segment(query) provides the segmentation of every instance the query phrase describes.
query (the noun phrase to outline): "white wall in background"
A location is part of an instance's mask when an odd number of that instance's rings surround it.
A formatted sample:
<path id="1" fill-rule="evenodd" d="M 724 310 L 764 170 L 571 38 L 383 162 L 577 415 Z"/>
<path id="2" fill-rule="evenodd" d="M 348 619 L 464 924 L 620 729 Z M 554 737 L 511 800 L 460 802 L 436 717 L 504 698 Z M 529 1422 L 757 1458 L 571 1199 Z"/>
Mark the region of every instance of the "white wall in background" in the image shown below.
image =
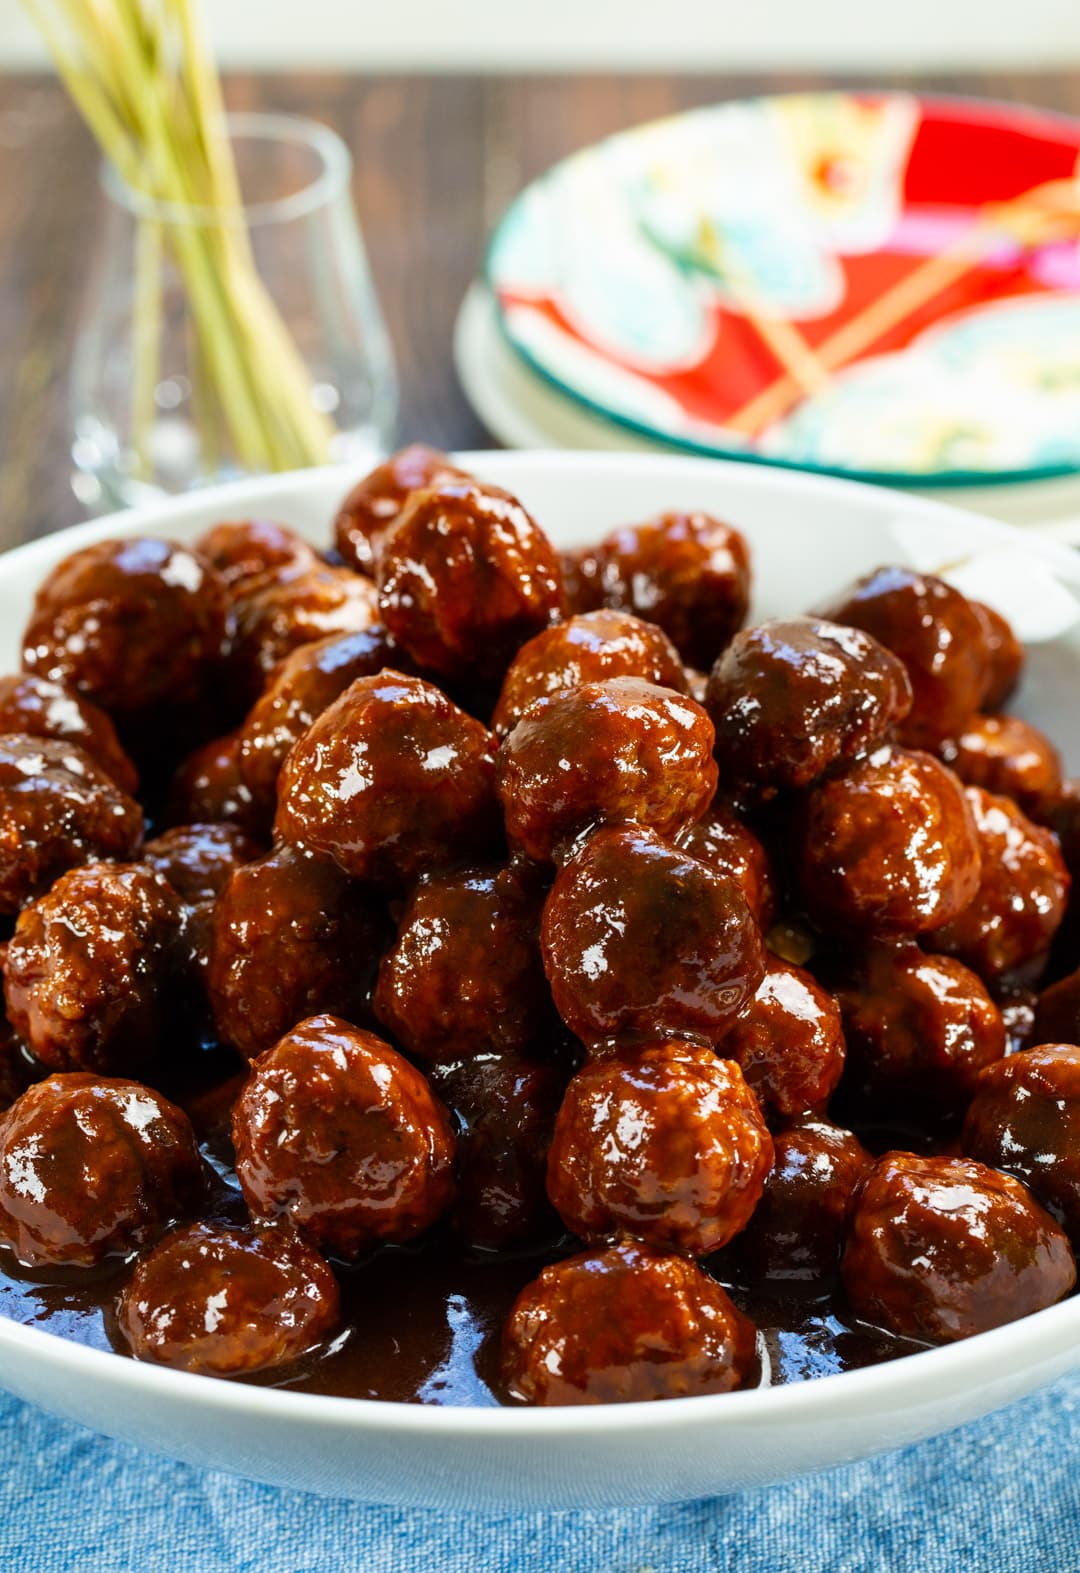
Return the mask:
<path id="1" fill-rule="evenodd" d="M 222 64 L 268 68 L 323 67 L 357 70 L 413 70 L 722 69 L 787 65 L 868 70 L 1047 66 L 1080 64 L 1080 0 L 847 0 L 643 0 L 203 0 Z M 0 0 L 0 68 L 38 66 L 45 56 L 18 0 Z"/>

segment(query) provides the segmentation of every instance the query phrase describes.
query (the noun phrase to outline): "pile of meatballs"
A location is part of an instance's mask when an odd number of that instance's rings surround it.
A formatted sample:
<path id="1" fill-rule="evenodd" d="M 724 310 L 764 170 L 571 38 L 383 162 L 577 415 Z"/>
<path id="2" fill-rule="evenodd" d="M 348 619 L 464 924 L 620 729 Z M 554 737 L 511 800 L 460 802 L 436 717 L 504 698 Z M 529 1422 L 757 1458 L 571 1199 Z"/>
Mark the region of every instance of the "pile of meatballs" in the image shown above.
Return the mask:
<path id="1" fill-rule="evenodd" d="M 515 1300 L 501 1337 L 501 1381 L 508 1401 L 563 1405 L 725 1392 L 760 1381 L 757 1329 L 723 1285 L 794 1286 L 887 1333 L 928 1343 L 959 1339 L 1056 1303 L 1075 1286 L 1080 1204 L 1080 930 L 1069 905 L 1070 869 L 1080 858 L 1080 798 L 1049 739 L 1004 709 L 1020 678 L 1023 653 L 1002 617 L 927 574 L 883 566 L 807 616 L 748 627 L 750 554 L 738 531 L 702 513 L 664 515 L 561 557 L 520 502 L 418 445 L 382 464 L 344 499 L 327 554 L 270 521 L 222 522 L 190 549 L 159 539 L 106 540 L 73 553 L 41 585 L 25 634 L 21 673 L 0 680 L 0 902 L 5 1020 L 0 1048 L 0 1251 L 23 1275 L 125 1264 L 114 1335 L 136 1358 L 215 1375 L 248 1375 L 316 1357 L 341 1335 L 340 1273 L 438 1228 L 474 1257 L 535 1252 L 549 1262 Z M 226 1056 L 224 1139 L 212 1164 L 190 1093 L 211 1045 Z"/>

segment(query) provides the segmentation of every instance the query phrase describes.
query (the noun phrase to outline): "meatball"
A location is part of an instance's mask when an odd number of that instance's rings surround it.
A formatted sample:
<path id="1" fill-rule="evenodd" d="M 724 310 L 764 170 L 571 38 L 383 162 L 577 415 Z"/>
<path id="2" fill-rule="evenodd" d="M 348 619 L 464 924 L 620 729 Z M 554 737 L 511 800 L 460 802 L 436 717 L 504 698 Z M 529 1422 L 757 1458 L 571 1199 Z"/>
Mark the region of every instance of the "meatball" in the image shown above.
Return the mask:
<path id="1" fill-rule="evenodd" d="M 994 609 L 982 603 L 972 601 L 971 605 L 982 625 L 986 646 L 986 686 L 980 708 L 991 713 L 1003 708 L 1018 686 L 1022 674 L 1025 658 L 1023 649 L 1006 619 Z"/>
<path id="2" fill-rule="evenodd" d="M 494 797 L 494 739 L 484 726 L 457 708 L 440 690 L 422 680 L 387 669 L 380 674 L 356 680 L 313 724 L 289 755 L 280 774 L 276 831 L 280 837 L 334 860 L 351 876 L 391 884 L 407 884 L 425 872 L 490 848 L 498 833 L 498 815 Z"/>
<path id="3" fill-rule="evenodd" d="M 318 1253 L 287 1226 L 234 1227 L 198 1222 L 173 1231 L 137 1264 L 116 1305 L 119 1330 L 136 1359 L 209 1375 L 234 1376 L 280 1367 L 295 1361 L 334 1332 L 340 1320 L 340 1293 L 331 1269 Z"/>
<path id="4" fill-rule="evenodd" d="M 733 1246 L 741 1272 L 754 1282 L 779 1281 L 807 1283 L 827 1291 L 838 1275 L 847 1221 L 856 1188 L 874 1160 L 852 1133 L 821 1118 L 807 1118 L 774 1136 L 774 1162 L 751 1220 Z"/>
<path id="5" fill-rule="evenodd" d="M 555 1126 L 548 1162 L 548 1195 L 569 1230 L 593 1243 L 621 1233 L 636 1236 L 655 1248 L 700 1257 L 724 1246 L 746 1225 L 756 1205 L 773 1160 L 773 1145 L 756 1100 L 737 1065 L 691 1045 L 668 1042 L 648 1046 L 631 1056 L 613 1056 L 588 1062 L 570 1081 Z"/>
<path id="6" fill-rule="evenodd" d="M 236 698 L 249 705 L 257 699 L 278 663 L 301 646 L 334 635 L 351 634 L 368 628 L 379 621 L 377 598 L 370 580 L 351 571 L 321 564 L 301 575 L 273 582 L 241 601 L 236 608 L 236 627 L 228 665 Z"/>
<path id="7" fill-rule="evenodd" d="M 590 682 L 625 676 L 635 677 L 686 695 L 688 682 L 676 650 L 662 630 L 627 613 L 602 610 L 579 616 L 539 633 L 520 649 L 507 671 L 492 719 L 492 729 L 501 737 L 510 732 L 535 700 Z"/>
<path id="8" fill-rule="evenodd" d="M 604 604 L 604 592 L 600 577 L 600 565 L 594 550 L 588 548 L 560 552 L 559 556 L 567 607 L 569 616 L 590 613 L 602 609 Z"/>
<path id="9" fill-rule="evenodd" d="M 169 825 L 228 822 L 260 838 L 268 829 L 272 811 L 256 805 L 252 793 L 241 778 L 239 764 L 239 733 L 234 733 L 214 740 L 195 751 L 180 767 L 173 778 L 166 805 L 165 820 Z"/>
<path id="10" fill-rule="evenodd" d="M 374 577 L 377 554 L 383 537 L 396 521 L 412 492 L 449 482 L 469 479 L 466 472 L 453 465 L 446 454 L 417 442 L 402 449 L 358 482 L 346 496 L 334 520 L 335 543 L 342 557 L 357 571 Z"/>
<path id="11" fill-rule="evenodd" d="M 215 571 L 195 554 L 167 540 L 135 538 L 99 542 L 71 555 L 56 567 L 40 587 L 23 643 L 24 671 L 75 688 L 111 713 L 129 715 L 156 707 L 190 703 L 201 697 L 224 648 L 226 602 L 224 588 Z"/>
<path id="12" fill-rule="evenodd" d="M 382 960 L 374 1001 L 375 1015 L 411 1055 L 422 1060 L 458 1059 L 484 1053 L 527 1049 L 550 1027 L 554 1014 L 540 954 L 539 923 L 545 892 L 534 874 L 513 864 L 507 867 L 474 866 L 419 885 L 403 912 L 396 941 Z"/>
<path id="13" fill-rule="evenodd" d="M 455 1172 L 457 1195 L 452 1214 L 455 1227 L 465 1243 L 476 1250 L 493 1251 L 534 1246 L 561 1234 L 561 1225 L 547 1197 L 545 1180 L 547 1160 L 556 1116 L 567 1078 L 554 1061 L 508 1053 L 479 1055 L 451 1064 L 436 1066 L 431 1073 L 432 1087 L 454 1114 L 457 1126 Z"/>
<path id="14" fill-rule="evenodd" d="M 853 759 L 887 738 L 911 709 L 911 687 L 903 663 L 864 631 L 806 618 L 765 623 L 737 634 L 715 665 L 708 681 L 705 703 L 716 729 L 716 753 L 725 787 L 767 796 L 779 790 L 807 787 L 837 763 Z"/>
<path id="15" fill-rule="evenodd" d="M 808 973 L 770 954 L 766 959 L 766 972 L 756 992 L 722 1041 L 722 1053 L 738 1064 L 771 1124 L 786 1124 L 803 1113 L 823 1113 L 844 1069 L 845 1045 L 838 1004 Z"/>
<path id="16" fill-rule="evenodd" d="M 315 721 L 358 677 L 375 675 L 396 661 L 397 653 L 383 628 L 377 624 L 357 632 L 335 635 L 300 646 L 279 665 L 239 731 L 238 756 L 240 776 L 260 809 L 272 819 L 280 768 L 291 749 Z"/>
<path id="17" fill-rule="evenodd" d="M 936 928 L 931 939 L 934 949 L 957 957 L 987 980 L 1033 981 L 1041 975 L 1052 940 L 1066 912 L 1070 881 L 1055 835 L 1031 822 L 1011 800 L 973 787 L 966 789 L 980 843 L 980 877 L 974 899 L 944 927 Z"/>
<path id="18" fill-rule="evenodd" d="M 511 1397 L 536 1406 L 644 1401 L 725 1392 L 754 1384 L 758 1375 L 755 1329 L 719 1285 L 692 1262 L 627 1241 L 604 1251 L 578 1255 L 548 1267 L 519 1294 L 503 1333 L 501 1366 L 504 1383 Z"/>
<path id="19" fill-rule="evenodd" d="M 963 788 L 953 773 L 927 754 L 885 747 L 817 786 L 810 794 L 802 819 L 799 881 L 806 910 L 824 929 L 889 934 L 918 933 L 934 929 L 962 913 L 976 895 L 980 873 L 980 839 Z"/>
<path id="20" fill-rule="evenodd" d="M 177 995 L 182 962 L 183 908 L 169 883 L 151 868 L 134 864 L 91 863 L 67 873 L 21 913 L 4 959 L 4 988 L 10 1022 L 36 1058 L 51 1069 L 121 1071 L 152 1062 L 175 1034 Z"/>
<path id="21" fill-rule="evenodd" d="M 536 701 L 503 743 L 498 755 L 498 786 L 510 841 L 538 862 L 560 857 L 583 832 L 602 824 L 638 823 L 670 836 L 702 817 L 713 798 L 717 779 L 712 726 L 702 708 L 690 699 L 635 678 L 619 678 L 588 684 Z"/>
<path id="22" fill-rule="evenodd" d="M 1058 980 L 1038 995 L 1031 1030 L 1031 1043 L 1036 1045 L 1051 1043 L 1080 1043 L 1080 968 Z"/>
<path id="23" fill-rule="evenodd" d="M 542 933 L 544 962 L 557 1009 L 570 1031 L 589 1045 L 675 1035 L 713 1046 L 720 1041 L 763 978 L 766 958 L 759 931 L 738 888 L 704 864 L 641 827 L 598 831 L 560 871 L 543 910 Z"/>
<path id="24" fill-rule="evenodd" d="M 135 766 L 121 745 L 112 721 L 106 713 L 88 700 L 59 683 L 27 673 L 0 677 L 0 735 L 14 733 L 29 737 L 50 739 L 80 748 L 107 774 L 122 792 L 133 795 L 138 787 L 138 775 Z"/>
<path id="25" fill-rule="evenodd" d="M 466 481 L 448 481 L 412 493 L 391 531 L 381 539 L 377 568 L 380 607 L 389 633 L 420 667 L 451 680 L 497 684 L 521 644 L 561 617 L 565 609 L 558 554 L 523 506 L 506 491 Z"/>
<path id="26" fill-rule="evenodd" d="M 861 1113 L 887 1118 L 900 1113 L 934 1126 L 963 1113 L 975 1089 L 982 1068 L 1002 1058 L 1005 1051 L 1005 1028 L 1002 1015 L 979 978 L 965 966 L 950 957 L 926 954 L 910 940 L 893 945 L 881 943 L 867 947 L 836 996 L 842 1013 L 849 1056 L 844 1085 Z"/>
<path id="27" fill-rule="evenodd" d="M 842 1264 L 843 1286 L 856 1316 L 899 1335 L 940 1343 L 960 1339 L 1023 1317 L 1060 1300 L 1076 1283 L 1076 1265 L 1065 1234 L 1017 1180 L 971 1160 L 890 1152 L 879 1159 L 863 1179 L 852 1210 Z"/>
<path id="28" fill-rule="evenodd" d="M 349 1260 L 379 1242 L 411 1240 L 444 1214 L 453 1199 L 454 1139 L 447 1114 L 418 1070 L 381 1039 L 330 1015 L 318 1015 L 298 1025 L 258 1060 L 235 1107 L 232 1122 L 237 1177 L 253 1215 L 261 1219 L 287 1216 L 317 1248 Z"/>
<path id="29" fill-rule="evenodd" d="M 1015 1054 L 1039 1041 L 1051 1041 L 1048 1035 L 1044 1034 L 1037 1039 L 1034 1034 L 1038 996 L 1034 991 L 1021 987 L 998 989 L 995 1000 L 1000 1011 L 1005 1029 L 1006 1042 L 1005 1055 Z"/>
<path id="30" fill-rule="evenodd" d="M 4 1016 L 0 1013 L 0 1112 L 7 1110 L 30 1085 L 41 1078 L 44 1073 L 28 1055 Z"/>
<path id="31" fill-rule="evenodd" d="M 213 901 L 219 896 L 235 869 L 262 857 L 264 848 L 235 825 L 224 822 L 178 826 L 147 842 L 143 849 L 143 861 L 166 879 L 185 904 L 192 906 Z"/>
<path id="32" fill-rule="evenodd" d="M 206 1193 L 206 1173 L 188 1117 L 158 1093 L 135 1081 L 75 1073 L 50 1076 L 26 1090 L 0 1121 L 0 1234 L 21 1262 L 31 1267 L 69 1264 L 90 1268 L 111 1257 L 126 1257 L 156 1240 L 170 1224 L 199 1210 Z"/>
<path id="33" fill-rule="evenodd" d="M 1028 813 L 1038 817 L 1058 799 L 1062 783 L 1062 762 L 1056 748 L 1044 734 L 1018 717 L 1003 715 L 976 715 L 971 718 L 956 738 L 942 746 L 941 756 L 964 782 L 1013 799 Z"/>
<path id="34" fill-rule="evenodd" d="M 703 818 L 679 831 L 673 840 L 677 846 L 738 886 L 755 920 L 765 933 L 770 929 L 776 916 L 776 894 L 769 858 L 764 846 L 731 806 L 716 798 Z"/>
<path id="35" fill-rule="evenodd" d="M 0 737 L 0 913 L 15 914 L 30 900 L 47 889 L 61 873 L 96 858 L 130 858 L 136 855 L 144 834 L 142 809 L 78 745 L 33 736 L 14 734 Z"/>
<path id="36" fill-rule="evenodd" d="M 286 526 L 266 520 L 223 522 L 212 527 L 200 537 L 196 548 L 200 556 L 214 568 L 232 601 L 241 600 L 272 584 L 300 576 L 317 568 L 320 563 L 314 549 Z"/>
<path id="37" fill-rule="evenodd" d="M 751 572 L 749 548 L 738 531 L 702 512 L 668 513 L 648 522 L 611 531 L 594 551 L 604 602 L 608 607 L 629 611 L 662 627 L 688 665 L 708 670 L 743 622 L 749 603 Z"/>
<path id="38" fill-rule="evenodd" d="M 337 868 L 289 846 L 279 846 L 263 858 L 235 869 L 220 896 L 213 915 L 209 947 L 208 992 L 220 1039 L 249 1059 L 255 1058 L 306 1017 L 323 1012 L 366 1019 L 376 966 L 386 938 L 384 916 L 369 892 L 349 881 Z"/>
<path id="39" fill-rule="evenodd" d="M 1080 1048 L 1074 1044 L 1046 1043 L 1011 1056 L 983 1073 L 968 1112 L 963 1134 L 963 1151 L 981 1162 L 1012 1173 L 1029 1188 L 1038 1201 L 1061 1223 L 1076 1248 L 1080 1248 Z"/>

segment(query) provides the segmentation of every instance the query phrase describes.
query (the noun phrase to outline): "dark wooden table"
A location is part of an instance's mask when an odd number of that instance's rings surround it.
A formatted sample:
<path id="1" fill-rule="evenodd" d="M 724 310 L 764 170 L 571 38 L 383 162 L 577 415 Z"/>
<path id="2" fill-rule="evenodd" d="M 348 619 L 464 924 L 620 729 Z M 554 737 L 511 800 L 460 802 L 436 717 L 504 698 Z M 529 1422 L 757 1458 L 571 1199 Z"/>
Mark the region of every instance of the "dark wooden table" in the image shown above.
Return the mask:
<path id="1" fill-rule="evenodd" d="M 513 78 L 431 77 L 359 79 L 334 75 L 235 76 L 228 83 L 228 99 L 234 108 L 270 108 L 315 116 L 334 127 L 350 144 L 356 159 L 355 195 L 380 295 L 394 340 L 402 384 L 401 434 L 448 446 L 482 446 L 491 442 L 463 399 L 451 362 L 451 331 L 459 302 L 477 268 L 486 235 L 515 190 L 558 157 L 611 131 L 685 107 L 756 92 L 851 84 L 851 79 L 775 73 L 766 76 L 689 77 L 615 76 Z M 95 148 L 56 83 L 41 77 L 0 77 L 0 550 L 75 521 L 81 512 L 69 485 L 68 364 L 82 282 L 100 212 Z M 883 84 L 1012 99 L 1080 114 L 1080 72 L 888 78 Z"/>

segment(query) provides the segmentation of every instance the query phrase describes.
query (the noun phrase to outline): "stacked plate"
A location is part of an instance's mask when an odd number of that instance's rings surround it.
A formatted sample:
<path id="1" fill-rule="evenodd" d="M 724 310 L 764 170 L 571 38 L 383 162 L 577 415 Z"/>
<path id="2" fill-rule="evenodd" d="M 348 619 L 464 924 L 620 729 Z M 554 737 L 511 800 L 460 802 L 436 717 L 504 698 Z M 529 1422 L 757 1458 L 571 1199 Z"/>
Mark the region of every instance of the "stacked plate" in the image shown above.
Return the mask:
<path id="1" fill-rule="evenodd" d="M 1042 524 L 1080 541 L 1080 123 L 1031 109 L 909 95 L 832 93 L 758 99 L 699 110 L 617 135 L 558 164 L 516 198 L 494 233 L 483 278 L 472 286 L 458 321 L 455 356 L 466 393 L 488 428 L 509 446 L 680 450 L 838 474 L 939 495 L 1014 521 Z"/>

